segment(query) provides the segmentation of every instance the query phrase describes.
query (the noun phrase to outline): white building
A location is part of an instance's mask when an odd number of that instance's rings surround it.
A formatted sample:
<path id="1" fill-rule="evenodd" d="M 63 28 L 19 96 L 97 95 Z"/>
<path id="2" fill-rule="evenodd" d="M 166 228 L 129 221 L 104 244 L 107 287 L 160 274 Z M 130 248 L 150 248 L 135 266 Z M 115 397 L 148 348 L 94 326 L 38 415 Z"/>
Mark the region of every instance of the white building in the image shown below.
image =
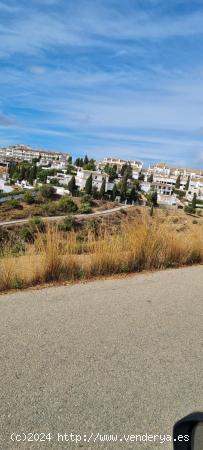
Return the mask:
<path id="1" fill-rule="evenodd" d="M 188 176 L 192 177 L 192 178 L 196 177 L 198 178 L 202 176 L 203 176 L 203 171 L 189 168 L 180 168 L 171 166 L 163 162 L 162 163 L 158 163 L 153 165 L 149 167 L 148 172 L 150 174 L 166 176 L 178 177 L 180 175 L 184 178 L 188 178 Z"/>
<path id="2" fill-rule="evenodd" d="M 139 178 L 139 174 L 140 176 L 141 170 L 138 168 L 133 168 L 132 171 L 132 178 L 136 180 L 140 179 Z"/>
<path id="3" fill-rule="evenodd" d="M 175 189 L 176 181 L 177 181 L 177 177 L 173 176 L 169 176 L 159 175 L 157 173 L 153 175 L 153 182 L 154 182 L 160 185 L 160 189 L 161 189 L 161 185 L 166 185 Z M 180 190 L 185 190 L 188 179 L 188 177 L 182 177 L 180 180 Z"/>
<path id="4" fill-rule="evenodd" d="M 160 163 L 153 165 L 149 167 L 148 172 L 150 176 L 151 172 L 153 174 L 166 176 L 170 176 L 171 172 L 171 167 L 165 163 Z"/>
<path id="5" fill-rule="evenodd" d="M 141 171 L 143 166 L 143 162 L 138 161 L 134 160 L 127 160 L 115 158 L 107 157 L 100 162 L 99 161 L 98 167 L 101 169 L 103 169 L 107 164 L 113 167 L 114 166 L 116 165 L 117 166 L 117 170 L 119 173 L 122 167 L 122 166 L 126 164 L 131 166 L 133 171 L 134 170 L 139 169 L 139 171 Z"/>
<path id="6" fill-rule="evenodd" d="M 72 177 L 72 175 L 61 173 L 57 173 L 56 175 L 48 176 L 47 177 L 47 181 L 48 185 L 52 180 L 56 180 L 60 183 L 58 184 L 64 185 L 68 185 L 68 184 Z"/>
<path id="7" fill-rule="evenodd" d="M 169 196 L 173 194 L 173 190 L 174 188 L 173 184 L 169 184 L 165 182 L 162 180 L 160 181 L 159 179 L 158 181 L 154 180 L 151 184 L 151 189 L 158 192 L 156 194 Z"/>
<path id="8" fill-rule="evenodd" d="M 175 195 L 166 195 L 158 194 L 157 199 L 157 201 L 159 205 L 163 205 L 171 207 L 173 206 L 177 206 L 181 205 L 180 201 L 178 199 Z"/>
<path id="9" fill-rule="evenodd" d="M 144 193 L 149 193 L 151 190 L 151 183 L 146 181 L 141 181 L 140 184 L 141 191 L 146 192 Z"/>
<path id="10" fill-rule="evenodd" d="M 194 194 L 198 195 L 197 196 L 197 200 L 203 200 L 203 178 L 194 178 L 190 180 L 190 182 L 189 187 L 187 195 L 187 198 L 190 202 L 193 198 Z"/>
<path id="11" fill-rule="evenodd" d="M 57 161 L 64 161 L 64 162 L 68 159 L 69 155 L 61 152 L 55 152 L 43 150 L 33 150 L 30 146 L 24 145 L 18 144 L 20 145 L 15 145 L 4 148 L 0 148 L 0 159 L 5 161 L 10 160 L 23 161 L 23 160 L 31 162 L 34 158 L 38 159 L 40 158 L 50 162 Z"/>
<path id="12" fill-rule="evenodd" d="M 103 180 L 105 177 L 106 183 L 105 190 L 110 192 L 113 188 L 114 184 L 113 182 L 109 182 L 109 176 L 106 174 L 99 172 L 101 171 L 97 171 L 85 170 L 81 168 L 80 167 L 77 171 L 76 180 L 76 186 L 81 190 L 85 189 L 86 182 L 90 175 L 92 175 L 92 185 L 98 189 L 98 191 L 99 191 L 102 185 Z"/>

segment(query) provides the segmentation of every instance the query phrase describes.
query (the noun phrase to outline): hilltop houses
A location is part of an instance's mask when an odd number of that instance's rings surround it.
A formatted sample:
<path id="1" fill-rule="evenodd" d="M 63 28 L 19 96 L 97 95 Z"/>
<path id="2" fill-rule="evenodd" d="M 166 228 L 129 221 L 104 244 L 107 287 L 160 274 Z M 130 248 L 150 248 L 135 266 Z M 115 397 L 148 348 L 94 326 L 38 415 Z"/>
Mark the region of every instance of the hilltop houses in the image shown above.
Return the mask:
<path id="1" fill-rule="evenodd" d="M 99 193 L 102 187 L 105 187 L 105 191 L 110 197 L 113 189 L 119 195 L 120 190 L 125 193 L 120 197 L 128 201 L 133 199 L 130 196 L 131 190 L 137 190 L 141 195 L 143 199 L 151 192 L 157 191 L 158 204 L 169 206 L 184 206 L 184 204 L 191 202 L 195 194 L 200 203 L 203 201 L 203 170 L 198 170 L 187 168 L 181 168 L 170 165 L 164 162 L 154 164 L 145 169 L 142 161 L 136 160 L 132 160 L 109 157 L 105 157 L 102 161 L 97 162 L 87 157 L 83 158 L 79 158 L 73 163 L 70 154 L 59 152 L 55 152 L 44 150 L 33 150 L 30 146 L 24 145 L 14 145 L 0 149 L 0 178 L 8 178 L 9 174 L 8 168 L 13 161 L 19 168 L 22 163 L 27 162 L 30 167 L 34 164 L 34 170 L 35 178 L 31 175 L 12 180 L 19 187 L 28 189 L 44 183 L 51 184 L 57 188 L 57 192 L 64 196 L 68 192 L 68 185 L 72 177 L 75 176 L 75 192 L 84 192 L 88 178 L 91 176 L 92 180 L 92 186 L 95 192 Z M 27 170 L 25 165 L 23 173 Z"/>

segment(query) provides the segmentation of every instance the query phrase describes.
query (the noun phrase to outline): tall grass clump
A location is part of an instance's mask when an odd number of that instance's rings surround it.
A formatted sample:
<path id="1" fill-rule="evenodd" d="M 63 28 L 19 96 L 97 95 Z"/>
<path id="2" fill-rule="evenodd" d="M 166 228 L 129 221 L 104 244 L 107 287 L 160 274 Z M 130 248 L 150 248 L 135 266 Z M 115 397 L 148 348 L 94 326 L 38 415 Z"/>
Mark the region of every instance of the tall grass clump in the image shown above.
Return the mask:
<path id="1" fill-rule="evenodd" d="M 65 232 L 55 225 L 47 225 L 45 230 L 38 229 L 35 235 L 35 241 L 27 243 L 24 252 L 18 255 L 13 254 L 10 247 L 5 248 L 0 258 L 0 291 L 29 286 L 33 286 L 37 284 L 65 280 L 75 280 L 82 277 L 87 278 L 98 276 L 147 270 L 161 269 L 203 262 L 203 229 L 199 227 L 198 232 L 194 225 L 177 230 L 177 224 L 171 224 L 167 217 L 161 219 L 156 213 L 153 217 L 145 214 L 140 215 L 131 221 L 125 220 L 118 233 L 102 226 L 96 230 L 92 227 L 87 228 L 85 235 L 81 235 L 75 231 Z"/>
<path id="2" fill-rule="evenodd" d="M 159 269 L 187 264 L 199 263 L 203 261 L 203 236 L 197 236 L 194 232 L 178 234 L 177 231 L 172 231 L 166 222 L 160 223 L 158 218 L 152 219 L 145 216 L 135 222 L 129 224 L 125 224 L 120 233 L 112 236 L 108 232 L 101 238 L 92 242 L 92 251 L 89 269 L 89 274 L 100 275 L 111 273 L 137 271 L 155 269 Z"/>
<path id="3" fill-rule="evenodd" d="M 77 264 L 73 256 L 72 248 L 74 244 L 73 240 L 69 247 L 65 245 L 63 233 L 55 226 L 48 225 L 45 233 L 39 233 L 35 242 L 36 253 L 40 255 L 40 271 L 39 276 L 41 280 L 47 282 L 52 281 L 56 281 L 61 279 L 70 278 L 74 278 L 78 270 Z"/>

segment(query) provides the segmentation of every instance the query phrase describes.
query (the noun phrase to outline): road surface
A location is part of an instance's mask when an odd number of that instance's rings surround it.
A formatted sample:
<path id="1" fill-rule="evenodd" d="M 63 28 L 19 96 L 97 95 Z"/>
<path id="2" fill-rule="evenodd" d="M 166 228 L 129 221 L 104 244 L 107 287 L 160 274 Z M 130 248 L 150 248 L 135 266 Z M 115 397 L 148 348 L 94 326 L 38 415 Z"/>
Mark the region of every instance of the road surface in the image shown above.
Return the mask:
<path id="1" fill-rule="evenodd" d="M 111 214 L 119 211 L 122 209 L 133 207 L 135 205 L 122 205 L 117 207 L 101 211 L 97 211 L 93 213 L 87 214 L 74 214 L 74 218 L 79 219 L 90 218 L 95 216 L 99 216 Z M 1 221 L 0 223 L 0 227 L 19 225 L 24 224 L 29 222 L 31 218 L 27 218 L 29 219 L 20 219 L 9 221 Z M 43 221 L 48 222 L 52 222 L 61 221 L 65 218 L 67 217 L 67 213 L 66 215 L 59 216 L 41 217 Z"/>
<path id="2" fill-rule="evenodd" d="M 173 450 L 170 441 L 161 444 L 157 442 L 137 443 L 128 440 L 130 435 L 156 435 L 170 435 L 173 423 L 190 412 L 203 409 L 202 348 L 201 344 L 203 285 L 203 266 L 130 276 L 126 278 L 95 281 L 91 283 L 20 292 L 0 296 L 0 346 L 1 360 L 0 369 L 1 383 L 0 414 L 1 439 L 0 446 L 1 450 L 26 449 L 57 449 L 66 448 L 102 449 Z M 51 442 L 13 442 L 10 437 L 13 432 L 12 439 L 24 439 L 23 431 L 32 441 L 32 432 L 50 434 Z M 100 436 L 118 434 L 119 441 L 100 443 Z M 66 434 L 66 438 L 74 439 L 77 434 L 77 444 L 71 441 L 61 442 L 59 437 Z"/>

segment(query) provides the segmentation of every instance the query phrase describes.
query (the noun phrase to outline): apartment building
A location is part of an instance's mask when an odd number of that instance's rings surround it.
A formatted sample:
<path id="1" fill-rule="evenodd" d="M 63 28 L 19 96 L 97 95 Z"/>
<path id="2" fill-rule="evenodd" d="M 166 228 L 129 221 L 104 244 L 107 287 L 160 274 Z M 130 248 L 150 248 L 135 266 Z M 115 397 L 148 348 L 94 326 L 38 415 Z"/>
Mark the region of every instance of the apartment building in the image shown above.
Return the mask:
<path id="1" fill-rule="evenodd" d="M 166 176 L 170 176 L 171 172 L 171 167 L 165 163 L 160 163 L 150 166 L 149 167 L 148 172 L 149 176 L 150 174 L 154 174 Z"/>
<path id="2" fill-rule="evenodd" d="M 12 160 L 17 161 L 22 161 L 24 160 L 30 162 L 35 158 L 44 160 L 51 163 L 55 161 L 63 161 L 65 162 L 69 156 L 68 154 L 63 153 L 59 152 L 55 152 L 43 150 L 35 150 L 31 148 L 31 146 L 24 145 L 18 144 L 20 145 L 15 145 L 4 148 L 0 148 L 0 161 L 8 161 Z"/>
<path id="3" fill-rule="evenodd" d="M 189 168 L 180 168 L 171 166 L 165 163 L 158 163 L 149 167 L 148 172 L 150 174 L 166 176 L 171 177 L 176 177 L 176 179 L 179 175 L 184 178 L 188 178 L 189 175 L 192 178 L 198 178 L 202 176 L 203 178 L 203 171 Z"/>
<path id="4" fill-rule="evenodd" d="M 127 164 L 131 166 L 132 168 L 132 170 L 137 170 L 141 171 L 143 166 L 143 162 L 138 161 L 134 160 L 127 160 L 115 158 L 107 157 L 100 162 L 99 161 L 98 167 L 101 169 L 103 169 L 107 164 L 111 166 L 117 166 L 117 170 L 119 173 L 123 165 Z"/>
<path id="5" fill-rule="evenodd" d="M 175 176 L 166 176 L 155 174 L 153 176 L 153 181 L 161 186 L 168 186 L 172 188 L 175 188 L 177 177 Z M 180 182 L 180 187 L 179 189 L 183 191 L 184 190 L 185 190 L 188 179 L 188 177 L 181 177 Z"/>
<path id="6" fill-rule="evenodd" d="M 151 184 L 151 189 L 155 191 L 160 195 L 172 195 L 173 193 L 174 186 L 173 184 L 169 184 L 166 182 L 162 180 L 157 180 L 159 181 L 153 181 Z"/>
<path id="7" fill-rule="evenodd" d="M 92 175 L 92 185 L 95 187 L 99 190 L 100 190 L 104 177 L 106 181 L 106 185 L 105 188 L 106 192 L 113 189 L 114 184 L 113 182 L 109 182 L 109 176 L 106 174 L 99 172 L 101 171 L 97 171 L 85 170 L 81 168 L 80 167 L 77 171 L 76 180 L 76 186 L 80 189 L 78 190 L 82 190 L 85 188 L 86 182 L 90 175 Z"/>
<path id="8" fill-rule="evenodd" d="M 189 187 L 187 195 L 187 199 L 190 201 L 191 201 L 195 193 L 197 196 L 197 200 L 203 200 L 203 178 L 192 178 L 190 181 Z"/>

